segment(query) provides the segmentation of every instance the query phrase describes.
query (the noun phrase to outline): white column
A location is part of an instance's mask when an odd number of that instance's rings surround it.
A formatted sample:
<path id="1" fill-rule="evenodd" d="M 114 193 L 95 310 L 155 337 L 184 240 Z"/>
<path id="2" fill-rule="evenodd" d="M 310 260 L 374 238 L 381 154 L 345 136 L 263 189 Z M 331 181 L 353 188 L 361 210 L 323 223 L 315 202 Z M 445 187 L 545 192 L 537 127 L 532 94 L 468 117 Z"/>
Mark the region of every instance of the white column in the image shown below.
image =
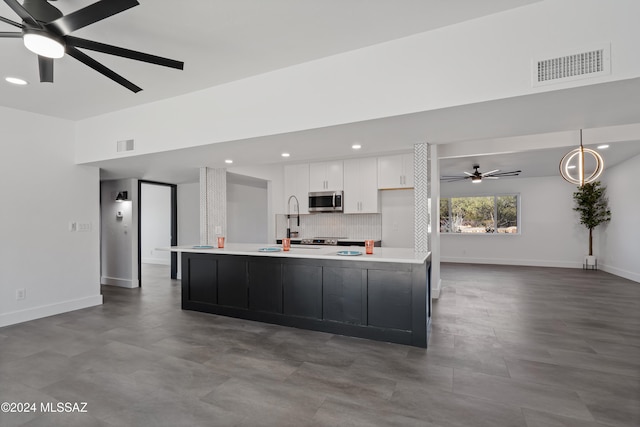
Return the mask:
<path id="1" fill-rule="evenodd" d="M 430 214 L 429 210 L 430 169 L 429 144 L 425 143 L 414 144 L 414 207 L 415 211 L 414 220 L 414 250 L 417 252 L 426 252 L 430 250 L 429 245 L 430 238 L 429 227 Z"/>
<path id="2" fill-rule="evenodd" d="M 226 179 L 226 168 L 210 168 L 202 167 L 200 170 L 200 244 L 205 245 L 214 245 L 217 236 L 226 236 L 226 214 L 227 210 Z"/>

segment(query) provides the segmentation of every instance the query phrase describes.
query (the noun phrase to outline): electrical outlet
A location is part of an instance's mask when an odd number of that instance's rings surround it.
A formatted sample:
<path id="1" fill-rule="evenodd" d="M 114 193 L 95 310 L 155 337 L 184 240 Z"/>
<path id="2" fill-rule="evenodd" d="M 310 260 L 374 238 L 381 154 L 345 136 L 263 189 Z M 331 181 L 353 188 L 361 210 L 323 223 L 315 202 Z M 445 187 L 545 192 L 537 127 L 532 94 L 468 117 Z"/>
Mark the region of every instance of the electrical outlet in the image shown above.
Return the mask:
<path id="1" fill-rule="evenodd" d="M 219 226 L 215 226 L 215 232 L 218 236 L 219 235 L 222 233 L 222 227 L 218 225 Z"/>
<path id="2" fill-rule="evenodd" d="M 26 297 L 26 289 L 22 288 L 23 289 L 17 289 L 16 292 L 16 300 L 24 300 Z"/>

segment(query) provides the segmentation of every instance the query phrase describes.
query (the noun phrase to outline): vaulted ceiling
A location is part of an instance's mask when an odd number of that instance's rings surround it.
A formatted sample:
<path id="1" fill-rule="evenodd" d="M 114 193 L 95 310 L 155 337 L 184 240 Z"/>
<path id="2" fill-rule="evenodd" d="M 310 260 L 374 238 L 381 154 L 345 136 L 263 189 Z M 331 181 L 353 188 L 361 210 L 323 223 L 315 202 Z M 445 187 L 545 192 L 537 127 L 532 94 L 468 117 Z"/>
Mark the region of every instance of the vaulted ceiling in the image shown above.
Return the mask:
<path id="1" fill-rule="evenodd" d="M 85 52 L 144 89 L 136 95 L 68 56 L 55 61 L 55 83 L 39 83 L 37 57 L 27 50 L 19 39 L 0 38 L 0 106 L 73 120 L 78 120 L 168 98 L 332 55 L 428 31 L 534 3 L 541 0 L 404 0 L 400 3 L 390 0 L 191 0 L 184 2 L 161 0 L 140 0 L 140 5 L 75 32 L 75 36 L 184 61 L 184 70 L 180 71 L 98 53 Z M 293 161 L 306 161 L 330 157 L 366 156 L 390 152 L 389 141 L 394 140 L 393 150 L 408 149 L 418 140 L 439 143 L 573 130 L 638 122 L 640 117 L 640 79 L 622 81 L 582 87 L 322 129 L 163 153 L 97 162 L 105 178 L 137 177 L 178 183 L 197 180 L 197 167 L 204 165 L 203 159 L 223 159 L 231 155 L 239 166 L 265 163 L 265 153 L 296 142 L 303 149 Z M 482 169 L 524 169 L 523 176 L 543 175 L 556 169 L 555 160 L 540 167 L 541 158 L 558 158 L 557 153 L 539 152 L 456 158 L 441 161 L 442 174 L 458 174 L 480 161 Z M 52 3 L 66 14 L 92 4 L 97 0 L 59 0 Z M 17 16 L 4 2 L 0 2 L 0 16 L 18 21 Z M 20 77 L 30 82 L 25 87 L 13 86 L 3 80 L 8 76 Z M 348 148 L 354 141 L 367 142 L 357 155 Z M 624 156 L 640 153 L 640 142 L 636 141 Z M 14 31 L 12 27 L 0 21 L 0 31 Z"/>
<path id="2" fill-rule="evenodd" d="M 540 0 L 403 0 L 401 4 L 390 0 L 193 0 L 187 1 L 141 0 L 140 5 L 76 31 L 74 36 L 183 61 L 184 72 L 94 52 L 85 52 L 142 88 L 142 92 L 135 95 L 67 55 L 55 61 L 54 83 L 39 83 L 37 57 L 25 48 L 20 39 L 0 38 L 0 105 L 47 115 L 75 120 L 183 94 L 324 57 L 399 38 L 533 3 Z M 51 3 L 66 15 L 98 0 L 59 0 Z M 24 87 L 11 86 L 3 80 L 8 76 L 21 77 L 30 83 Z M 18 17 L 4 2 L 0 2 L 0 16 L 17 21 Z M 0 31 L 16 31 L 14 27 L 0 21 Z"/>

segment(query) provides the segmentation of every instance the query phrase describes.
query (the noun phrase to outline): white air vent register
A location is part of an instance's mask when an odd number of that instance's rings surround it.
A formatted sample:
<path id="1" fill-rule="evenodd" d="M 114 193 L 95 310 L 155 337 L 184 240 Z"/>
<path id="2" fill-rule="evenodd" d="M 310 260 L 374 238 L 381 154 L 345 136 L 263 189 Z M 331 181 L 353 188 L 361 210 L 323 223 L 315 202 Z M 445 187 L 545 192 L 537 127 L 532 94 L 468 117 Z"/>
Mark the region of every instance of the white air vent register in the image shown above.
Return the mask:
<path id="1" fill-rule="evenodd" d="M 605 75 L 610 74 L 611 70 L 610 48 L 610 44 L 603 44 L 581 52 L 553 58 L 535 59 L 532 62 L 532 86 L 538 86 L 552 84 Z"/>

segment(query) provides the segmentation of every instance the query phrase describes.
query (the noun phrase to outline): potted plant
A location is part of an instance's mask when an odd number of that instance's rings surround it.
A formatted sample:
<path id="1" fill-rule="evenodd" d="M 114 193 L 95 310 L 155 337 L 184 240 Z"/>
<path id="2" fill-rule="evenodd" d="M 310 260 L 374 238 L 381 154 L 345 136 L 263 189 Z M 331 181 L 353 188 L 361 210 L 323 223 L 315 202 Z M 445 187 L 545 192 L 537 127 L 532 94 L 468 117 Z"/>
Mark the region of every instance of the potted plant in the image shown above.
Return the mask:
<path id="1" fill-rule="evenodd" d="M 600 181 L 596 181 L 591 183 L 587 183 L 580 187 L 573 195 L 575 203 L 574 210 L 580 213 L 580 223 L 586 227 L 589 231 L 589 251 L 586 260 L 586 266 L 595 266 L 595 258 L 593 255 L 593 231 L 598 225 L 610 221 L 611 217 L 611 212 L 608 207 L 608 200 L 606 196 L 606 187 L 602 186 Z"/>

